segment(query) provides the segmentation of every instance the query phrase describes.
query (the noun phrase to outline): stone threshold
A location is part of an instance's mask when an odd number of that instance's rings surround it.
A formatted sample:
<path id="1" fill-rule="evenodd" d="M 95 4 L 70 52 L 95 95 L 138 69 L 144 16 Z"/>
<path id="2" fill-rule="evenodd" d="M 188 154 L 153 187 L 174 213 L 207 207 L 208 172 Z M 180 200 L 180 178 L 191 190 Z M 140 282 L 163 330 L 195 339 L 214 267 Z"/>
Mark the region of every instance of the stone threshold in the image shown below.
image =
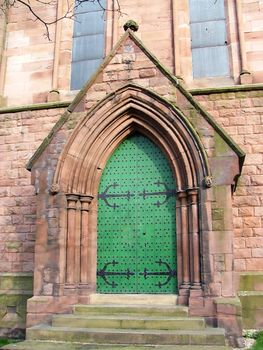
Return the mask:
<path id="1" fill-rule="evenodd" d="M 105 304 L 116 305 L 120 304 L 133 305 L 168 305 L 175 306 L 177 303 L 177 295 L 169 294 L 113 294 L 90 294 L 90 303 L 95 305 L 100 304 Z"/>

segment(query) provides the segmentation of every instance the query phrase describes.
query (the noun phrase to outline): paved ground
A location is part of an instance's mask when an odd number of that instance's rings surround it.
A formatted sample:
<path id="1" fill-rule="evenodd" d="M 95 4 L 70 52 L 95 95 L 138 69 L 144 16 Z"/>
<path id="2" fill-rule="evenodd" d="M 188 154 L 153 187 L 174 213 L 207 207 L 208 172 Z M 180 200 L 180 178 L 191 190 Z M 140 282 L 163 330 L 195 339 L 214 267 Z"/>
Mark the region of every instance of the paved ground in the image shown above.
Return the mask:
<path id="1" fill-rule="evenodd" d="M 73 343 L 52 342 L 38 341 L 39 342 L 33 341 L 26 341 L 24 342 L 11 344 L 4 347 L 1 349 L 10 350 L 122 350 L 120 349 L 129 350 L 231 350 L 230 348 L 222 346 L 195 346 L 191 345 L 163 346 L 150 346 L 152 347 L 143 346 L 115 345 L 117 346 L 107 345 L 81 344 Z"/>

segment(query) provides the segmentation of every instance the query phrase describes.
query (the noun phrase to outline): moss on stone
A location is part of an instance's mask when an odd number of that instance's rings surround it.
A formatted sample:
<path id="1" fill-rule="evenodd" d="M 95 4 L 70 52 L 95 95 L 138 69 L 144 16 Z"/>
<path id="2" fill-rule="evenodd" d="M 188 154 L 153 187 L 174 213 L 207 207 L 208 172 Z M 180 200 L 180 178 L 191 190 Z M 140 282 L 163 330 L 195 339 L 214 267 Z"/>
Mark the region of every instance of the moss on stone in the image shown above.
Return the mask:
<path id="1" fill-rule="evenodd" d="M 216 303 L 216 304 L 227 305 L 232 305 L 238 308 L 242 307 L 241 306 L 240 299 L 236 297 L 230 298 L 224 297 L 220 298 L 220 297 L 215 299 Z"/>
<path id="2" fill-rule="evenodd" d="M 263 97 L 263 89 L 258 91 L 252 91 L 254 90 L 250 91 L 250 97 Z"/>
<path id="3" fill-rule="evenodd" d="M 223 138 L 217 133 L 215 133 L 214 137 L 215 151 L 215 155 L 218 156 L 227 155 L 225 154 L 229 153 L 230 149 L 229 145 L 225 142 Z"/>
<path id="4" fill-rule="evenodd" d="M 221 96 L 222 100 L 231 100 L 235 99 L 235 93 L 233 92 L 224 92 L 226 93 L 222 93 Z"/>
<path id="5" fill-rule="evenodd" d="M 263 92 L 263 84 L 249 84 L 247 85 L 237 85 L 222 87 L 206 88 L 202 88 L 192 89 L 191 88 L 190 93 L 194 95 L 209 95 L 225 93 L 232 92 L 247 91 L 256 92 L 258 89 L 262 94 Z M 219 98 L 219 96 L 216 97 Z"/>
<path id="6" fill-rule="evenodd" d="M 38 104 L 26 105 L 19 106 L 9 107 L 0 108 L 0 114 L 14 113 L 27 111 L 40 110 L 48 109 L 65 108 L 69 106 L 71 102 L 70 101 L 66 101 L 62 102 L 58 101 L 59 102 L 50 102 Z"/>
<path id="7" fill-rule="evenodd" d="M 249 92 L 245 91 L 240 91 L 235 93 L 235 98 L 240 99 L 247 98 L 249 94 Z"/>
<path id="8" fill-rule="evenodd" d="M 260 314 L 261 316 L 263 312 L 263 272 L 248 272 L 240 274 L 239 289 L 238 295 L 242 304 L 243 320 L 244 327 L 247 329 L 253 328 L 257 328 L 259 325 Z"/>
<path id="9" fill-rule="evenodd" d="M 66 111 L 61 117 L 58 121 L 54 126 L 47 137 L 45 138 L 39 147 L 29 161 L 26 166 L 27 171 L 28 170 L 31 170 L 34 163 L 40 156 L 44 151 L 50 143 L 53 138 L 53 137 L 57 131 L 61 128 L 68 119 L 71 113 L 68 111 Z"/>
<path id="10" fill-rule="evenodd" d="M 240 280 L 239 287 L 239 291 L 254 291 L 258 289 L 259 289 L 260 284 L 263 292 L 263 273 L 261 272 L 250 272 L 248 273 L 244 273 L 240 274 Z"/>
<path id="11" fill-rule="evenodd" d="M 189 116 L 189 120 L 195 128 L 197 125 L 198 115 L 199 115 L 195 109 L 191 108 L 188 112 L 189 112 L 188 118 Z"/>
<path id="12" fill-rule="evenodd" d="M 213 220 L 212 223 L 212 229 L 215 231 L 224 231 L 225 229 L 224 221 L 222 220 Z"/>
<path id="13" fill-rule="evenodd" d="M 221 208 L 214 208 L 216 209 L 212 209 L 212 219 L 215 220 L 219 220 L 223 219 L 224 215 L 224 210 Z"/>
<path id="14" fill-rule="evenodd" d="M 32 274 L 18 273 L 4 273 L 0 275 L 0 329 L 10 329 L 10 333 L 14 327 L 16 329 L 25 329 L 26 315 L 26 309 L 27 301 L 33 294 L 33 278 Z"/>
<path id="15" fill-rule="evenodd" d="M 5 247 L 7 250 L 8 251 L 18 252 L 20 247 L 21 247 L 22 243 L 20 242 L 15 241 L 13 242 L 7 242 L 5 243 Z"/>
<path id="16" fill-rule="evenodd" d="M 66 127 L 69 131 L 70 130 L 74 129 L 76 125 L 79 120 L 83 115 L 83 112 L 79 113 L 78 113 L 74 112 L 76 113 L 71 113 L 71 114 L 66 122 Z"/>
<path id="17" fill-rule="evenodd" d="M 239 293 L 239 297 L 242 304 L 242 312 L 244 328 L 249 329 L 256 328 L 260 327 L 260 323 L 262 325 L 261 320 L 259 324 L 258 322 L 261 318 L 261 316 L 263 312 L 263 292 L 247 292 L 246 295 L 243 293 Z"/>
<path id="18" fill-rule="evenodd" d="M 2 292 L 6 290 L 15 290 L 32 291 L 33 289 L 33 278 L 32 273 L 2 273 L 4 274 L 0 274 L 0 293 L 2 290 Z"/>

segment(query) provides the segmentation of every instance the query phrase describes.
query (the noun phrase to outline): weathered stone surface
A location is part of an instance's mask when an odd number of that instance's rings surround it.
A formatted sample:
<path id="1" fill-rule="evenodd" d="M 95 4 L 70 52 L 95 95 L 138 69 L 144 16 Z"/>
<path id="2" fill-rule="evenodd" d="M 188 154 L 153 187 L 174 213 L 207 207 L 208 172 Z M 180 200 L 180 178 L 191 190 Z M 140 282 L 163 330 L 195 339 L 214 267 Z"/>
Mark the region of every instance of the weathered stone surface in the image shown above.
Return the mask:
<path id="1" fill-rule="evenodd" d="M 25 334 L 26 322 L 26 310 L 27 300 L 32 296 L 33 292 L 33 278 L 31 273 L 1 273 L 0 276 L 0 336 L 4 337 L 11 335 L 16 338 L 23 338 Z"/>
<path id="2" fill-rule="evenodd" d="M 111 345 L 85 344 L 56 342 L 38 341 L 26 341 L 6 346 L 2 349 L 9 350 L 15 350 L 13 349 L 22 350 L 118 350 L 122 349 L 131 350 L 149 350 L 153 349 L 160 350 L 232 350 L 228 347 L 224 346 L 211 345 L 213 346 L 205 345 L 171 345 L 173 346 L 165 345 L 154 346 L 148 345 L 144 346 L 120 345 Z"/>
<path id="3" fill-rule="evenodd" d="M 106 338 L 108 344 L 143 344 L 176 345 L 180 344 L 185 345 L 191 344 L 196 345 L 225 345 L 224 331 L 217 329 L 207 329 L 204 331 L 172 331 L 126 330 L 100 329 L 88 330 L 77 328 L 73 331 L 68 328 L 63 328 L 43 326 L 27 329 L 27 336 L 29 340 L 39 339 L 40 340 L 54 340 L 74 342 L 87 342 L 104 343 Z"/>

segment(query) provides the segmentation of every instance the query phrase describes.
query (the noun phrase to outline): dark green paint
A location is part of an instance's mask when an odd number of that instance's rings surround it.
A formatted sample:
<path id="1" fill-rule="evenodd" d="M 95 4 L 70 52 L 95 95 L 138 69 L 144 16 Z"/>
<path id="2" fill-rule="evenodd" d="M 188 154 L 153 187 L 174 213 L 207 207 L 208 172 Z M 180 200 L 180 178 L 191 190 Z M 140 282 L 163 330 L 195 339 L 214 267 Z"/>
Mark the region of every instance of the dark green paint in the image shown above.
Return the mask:
<path id="1" fill-rule="evenodd" d="M 176 270 L 175 184 L 172 172 L 167 159 L 159 148 L 147 138 L 140 134 L 135 134 L 121 143 L 109 160 L 102 176 L 99 191 L 98 229 L 98 246 L 97 291 L 103 293 L 177 293 Z"/>

